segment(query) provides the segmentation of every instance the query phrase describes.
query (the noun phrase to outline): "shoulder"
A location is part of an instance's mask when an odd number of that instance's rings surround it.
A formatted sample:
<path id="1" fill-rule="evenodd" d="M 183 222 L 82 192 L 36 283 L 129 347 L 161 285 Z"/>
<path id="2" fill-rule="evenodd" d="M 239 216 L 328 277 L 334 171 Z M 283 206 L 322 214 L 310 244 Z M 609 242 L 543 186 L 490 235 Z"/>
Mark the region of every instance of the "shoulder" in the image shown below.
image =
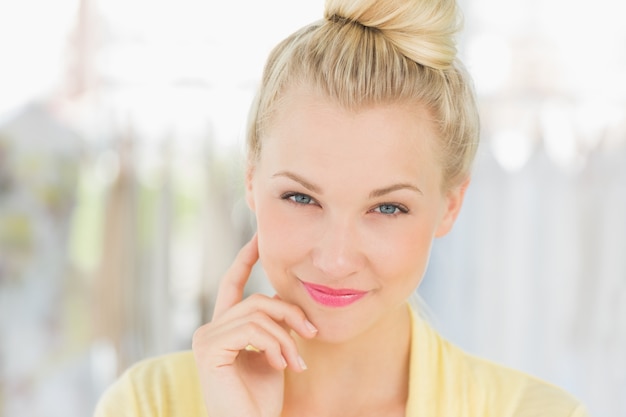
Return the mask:
<path id="1" fill-rule="evenodd" d="M 187 380 L 190 378 L 197 378 L 197 372 L 193 355 L 191 351 L 184 351 L 147 359 L 139 362 L 131 367 L 126 373 L 128 377 L 136 381 L 151 381 L 160 384 L 167 381 L 172 382 L 179 380 Z"/>
<path id="2" fill-rule="evenodd" d="M 584 417 L 588 414 L 579 401 L 561 388 L 527 374 L 467 353 L 444 338 L 421 318 L 414 317 L 411 359 L 411 396 L 415 399 L 412 410 L 416 410 L 415 415 L 455 415 L 473 417 Z M 421 398 L 429 398 L 426 408 L 416 399 Z"/>
<path id="3" fill-rule="evenodd" d="M 203 406 L 198 376 L 192 352 L 181 352 L 143 360 L 132 366 L 105 392 L 99 402 L 95 413 L 95 417 L 126 416 L 130 417 L 147 416 L 158 416 L 165 417 L 177 415 L 183 415 L 191 417 L 195 415 L 202 415 Z"/>
<path id="4" fill-rule="evenodd" d="M 579 400 L 563 389 L 546 381 L 520 371 L 459 351 L 468 372 L 468 378 L 476 383 L 476 396 L 491 410 L 499 410 L 498 412 L 489 414 L 519 417 L 582 417 L 587 416 L 587 412 Z"/>

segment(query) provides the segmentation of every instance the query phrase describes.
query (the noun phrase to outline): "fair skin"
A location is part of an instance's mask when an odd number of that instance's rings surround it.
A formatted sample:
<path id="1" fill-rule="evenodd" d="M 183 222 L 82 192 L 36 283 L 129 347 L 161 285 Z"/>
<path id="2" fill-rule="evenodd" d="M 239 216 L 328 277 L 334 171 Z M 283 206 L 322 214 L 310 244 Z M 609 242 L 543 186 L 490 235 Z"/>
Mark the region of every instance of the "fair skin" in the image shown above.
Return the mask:
<path id="1" fill-rule="evenodd" d="M 209 416 L 403 416 L 407 397 L 411 317 L 405 302 L 418 285 L 425 271 L 433 238 L 447 234 L 457 217 L 468 181 L 442 192 L 442 174 L 436 147 L 437 134 L 430 113 L 422 106 L 411 103 L 390 103 L 350 111 L 311 89 L 295 86 L 285 93 L 281 107 L 264 133 L 261 155 L 247 173 L 247 201 L 257 217 L 258 233 L 242 250 L 221 283 L 213 321 L 200 328 L 194 336 L 193 347 Z M 259 258 L 277 296 L 271 297 L 257 295 L 243 299 L 243 290 L 251 269 Z M 245 350 L 250 344 L 261 352 Z"/>

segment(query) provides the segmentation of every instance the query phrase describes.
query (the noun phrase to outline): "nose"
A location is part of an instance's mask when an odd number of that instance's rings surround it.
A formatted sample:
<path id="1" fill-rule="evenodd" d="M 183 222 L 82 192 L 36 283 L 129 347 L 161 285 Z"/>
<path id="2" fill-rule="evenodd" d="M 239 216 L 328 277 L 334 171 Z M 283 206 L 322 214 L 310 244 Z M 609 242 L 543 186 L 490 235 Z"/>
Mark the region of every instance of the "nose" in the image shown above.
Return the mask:
<path id="1" fill-rule="evenodd" d="M 359 234 L 356 226 L 348 220 L 328 222 L 322 235 L 314 247 L 313 254 L 313 265 L 329 278 L 338 279 L 347 277 L 359 271 L 364 266 L 365 258 L 361 250 Z"/>

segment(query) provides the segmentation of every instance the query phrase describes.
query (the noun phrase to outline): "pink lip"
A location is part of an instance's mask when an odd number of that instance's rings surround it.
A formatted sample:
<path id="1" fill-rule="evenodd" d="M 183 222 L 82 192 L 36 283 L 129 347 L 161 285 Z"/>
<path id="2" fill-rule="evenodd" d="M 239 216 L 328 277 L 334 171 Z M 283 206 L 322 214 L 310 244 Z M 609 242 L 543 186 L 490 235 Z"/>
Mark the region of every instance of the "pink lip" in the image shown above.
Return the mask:
<path id="1" fill-rule="evenodd" d="M 322 305 L 332 307 L 343 307 L 351 304 L 357 301 L 366 295 L 368 292 L 351 289 L 335 289 L 315 284 L 308 283 L 302 281 L 303 285 L 313 300 Z"/>

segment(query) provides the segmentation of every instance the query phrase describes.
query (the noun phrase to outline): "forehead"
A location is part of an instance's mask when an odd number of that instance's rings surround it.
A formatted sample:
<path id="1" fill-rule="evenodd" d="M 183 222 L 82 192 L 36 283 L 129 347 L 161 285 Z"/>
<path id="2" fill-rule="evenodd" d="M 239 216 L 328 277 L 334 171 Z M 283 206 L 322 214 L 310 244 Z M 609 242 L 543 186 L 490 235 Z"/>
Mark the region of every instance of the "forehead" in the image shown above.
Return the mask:
<path id="1" fill-rule="evenodd" d="M 365 106 L 354 110 L 345 109 L 328 97 L 310 88 L 293 88 L 285 93 L 263 136 L 259 164 L 269 169 L 282 169 L 297 170 L 308 176 L 337 181 L 344 178 L 348 181 L 356 181 L 360 178 L 367 182 L 405 180 L 418 180 L 430 183 L 436 188 L 439 184 L 442 170 L 436 152 L 437 135 L 434 121 L 426 107 L 416 103 L 400 102 Z"/>

